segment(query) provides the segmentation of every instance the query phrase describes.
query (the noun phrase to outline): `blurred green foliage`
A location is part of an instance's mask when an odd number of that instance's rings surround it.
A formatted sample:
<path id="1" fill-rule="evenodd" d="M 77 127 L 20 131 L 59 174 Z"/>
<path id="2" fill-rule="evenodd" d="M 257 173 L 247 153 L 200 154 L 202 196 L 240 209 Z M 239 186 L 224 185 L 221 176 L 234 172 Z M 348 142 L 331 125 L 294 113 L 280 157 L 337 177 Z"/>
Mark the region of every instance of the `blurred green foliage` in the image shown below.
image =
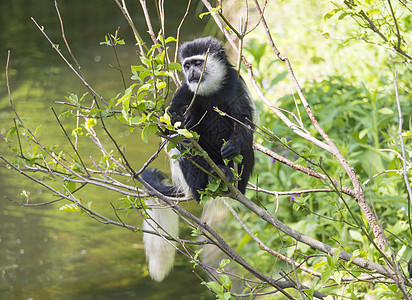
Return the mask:
<path id="1" fill-rule="evenodd" d="M 341 1 L 337 2 L 289 1 L 280 3 L 268 3 L 266 13 L 275 42 L 281 52 L 289 57 L 295 72 L 303 85 L 303 91 L 321 126 L 336 144 L 359 178 L 368 201 L 373 208 L 386 233 L 397 260 L 408 277 L 407 264 L 412 255 L 408 210 L 408 198 L 402 171 L 401 147 L 398 129 L 399 121 L 394 82 L 395 70 L 397 71 L 399 97 L 403 118 L 403 136 L 409 168 L 408 174 L 410 183 L 412 176 L 411 160 L 412 154 L 411 126 L 412 122 L 411 87 L 412 14 L 400 1 L 393 4 L 394 21 L 387 1 Z M 370 228 L 357 203 L 351 197 L 336 192 L 300 193 L 277 197 L 249 191 L 248 195 L 285 223 L 300 231 L 325 243 L 381 264 L 385 261 L 382 255 L 372 244 Z M 246 41 L 245 54 L 254 64 L 257 81 L 268 98 L 297 124 L 299 123 L 315 137 L 322 140 L 306 113 L 282 62 L 278 60 L 266 42 L 264 33 L 258 30 Z M 258 102 L 259 126 L 264 134 L 257 134 L 255 140 L 275 152 L 299 164 L 339 180 L 340 184 L 352 187 L 349 179 L 337 160 L 331 155 L 296 135 L 266 107 Z M 327 294 L 340 293 L 352 299 L 363 298 L 366 293 L 373 293 L 380 299 L 398 299 L 402 298 L 396 286 L 377 283 L 372 289 L 368 284 L 341 285 L 341 276 L 360 275 L 362 270 L 348 263 L 330 261 L 331 257 L 314 257 L 307 259 L 307 266 L 323 274 L 318 280 L 304 273 L 299 275 L 299 281 Z M 331 184 L 299 172 L 258 152 L 253 181 L 264 189 L 278 192 L 300 190 L 333 188 Z M 266 245 L 299 262 L 305 256 L 318 253 L 277 232 L 256 216 L 242 211 L 243 221 Z M 276 273 L 288 270 L 293 272 L 293 268 L 262 251 L 257 251 L 257 246 L 236 223 L 227 231 L 239 241 L 237 250 L 250 259 L 258 269 Z M 323 288 L 334 281 L 337 287 L 328 289 Z M 386 255 L 393 255 L 388 247 Z"/>

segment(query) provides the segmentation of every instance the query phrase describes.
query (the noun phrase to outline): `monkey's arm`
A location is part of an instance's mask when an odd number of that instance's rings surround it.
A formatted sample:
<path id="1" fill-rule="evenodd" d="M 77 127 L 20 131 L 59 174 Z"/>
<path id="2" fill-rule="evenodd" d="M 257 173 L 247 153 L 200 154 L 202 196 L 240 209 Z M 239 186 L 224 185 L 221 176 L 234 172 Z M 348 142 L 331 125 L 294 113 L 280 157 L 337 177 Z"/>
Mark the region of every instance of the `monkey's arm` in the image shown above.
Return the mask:
<path id="1" fill-rule="evenodd" d="M 187 84 L 184 82 L 181 88 L 177 91 L 172 100 L 169 109 L 169 113 L 171 114 L 173 123 L 179 121 L 183 124 L 185 117 L 184 115 L 186 110 L 190 103 L 193 96 L 192 95 L 188 89 Z"/>
<path id="2" fill-rule="evenodd" d="M 222 146 L 221 150 L 221 154 L 223 158 L 231 159 L 237 155 L 242 153 L 242 151 L 248 148 L 251 148 L 253 140 L 253 131 L 240 124 L 236 124 L 234 132 L 230 139 Z"/>
<path id="3" fill-rule="evenodd" d="M 243 101 L 243 105 L 239 105 L 237 109 L 230 113 L 231 117 L 235 119 L 234 124 L 234 128 L 233 133 L 225 145 L 222 146 L 221 150 L 221 154 L 223 158 L 231 159 L 235 156 L 242 153 L 245 149 L 249 150 L 252 146 L 253 140 L 253 130 L 254 126 L 252 122 L 252 108 L 247 101 Z"/>
<path id="4" fill-rule="evenodd" d="M 233 122 L 233 131 L 231 136 L 225 145 L 222 146 L 221 150 L 221 154 L 223 158 L 231 159 L 238 154 L 245 156 L 246 152 L 252 151 L 254 123 L 253 125 L 254 104 L 247 87 L 242 77 L 239 77 L 238 73 L 231 68 L 231 81 L 236 82 L 232 89 L 234 93 L 226 99 L 228 105 L 226 107 L 226 112 L 232 117 L 231 121 Z"/>

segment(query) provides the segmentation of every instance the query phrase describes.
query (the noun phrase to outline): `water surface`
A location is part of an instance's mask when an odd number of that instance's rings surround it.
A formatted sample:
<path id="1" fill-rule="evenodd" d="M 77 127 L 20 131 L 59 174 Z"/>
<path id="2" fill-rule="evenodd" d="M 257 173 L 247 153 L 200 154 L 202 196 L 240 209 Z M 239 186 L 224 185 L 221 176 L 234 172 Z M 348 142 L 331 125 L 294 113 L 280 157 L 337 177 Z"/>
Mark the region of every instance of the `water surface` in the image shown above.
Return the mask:
<path id="1" fill-rule="evenodd" d="M 149 279 L 140 234 L 117 227 L 101 224 L 83 214 L 58 211 L 65 202 L 33 208 L 24 208 L 19 205 L 26 201 L 21 193 L 24 189 L 30 192 L 30 202 L 35 203 L 56 199 L 49 192 L 17 173 L 0 166 L 0 299 L 204 299 L 213 298 L 192 272 L 191 265 L 179 256 L 174 271 L 163 283 L 155 283 Z M 64 145 L 66 141 L 49 107 L 54 107 L 59 114 L 67 108 L 55 103 L 64 99 L 68 92 L 81 95 L 87 90 L 57 55 L 30 19 L 34 17 L 56 43 L 63 47 L 59 24 L 53 2 L 48 0 L 34 1 L 15 0 L 11 1 L 0 1 L 0 57 L 2 66 L 0 96 L 0 132 L 4 135 L 13 124 L 13 114 L 6 91 L 4 68 L 6 61 L 7 50 L 11 48 L 10 77 L 13 99 L 18 112 L 32 130 L 39 126 L 38 136 L 44 144 Z M 111 48 L 98 45 L 107 33 L 112 33 L 120 26 L 120 33 L 128 45 L 117 48 L 123 67 L 128 71 L 130 65 L 138 63 L 132 35 L 115 2 L 91 0 L 87 1 L 59 1 L 60 10 L 65 23 L 66 35 L 88 81 L 104 98 L 109 99 L 124 89 L 119 72 L 108 65 L 116 63 Z M 157 141 L 151 140 L 147 145 L 141 141 L 137 132 L 131 134 L 126 127 L 109 123 L 111 132 L 121 144 L 126 147 L 128 157 L 135 168 L 141 165 L 157 148 Z M 79 194 L 84 202 L 92 202 L 94 210 L 115 219 L 110 203 L 117 205 L 118 195 L 91 187 Z M 188 39 L 201 34 L 205 23 L 197 18 L 197 13 L 194 7 L 181 34 Z M 175 28 L 185 10 L 186 2 L 179 0 L 167 5 L 167 21 L 171 28 Z M 130 12 L 135 16 L 136 25 L 144 34 L 146 29 L 137 0 L 129 3 Z M 85 157 L 96 154 L 97 149 L 85 137 L 79 142 Z M 13 161 L 13 156 L 7 145 L 1 140 L 0 153 Z M 137 225 L 141 222 L 136 214 L 130 214 L 122 220 L 129 224 Z M 168 162 L 163 154 L 153 165 L 166 170 Z M 68 122 L 64 124 L 69 129 L 74 128 L 76 124 Z M 126 83 L 131 84 L 129 73 Z M 104 143 L 111 144 L 107 138 Z M 151 6 L 151 13 L 156 11 Z"/>

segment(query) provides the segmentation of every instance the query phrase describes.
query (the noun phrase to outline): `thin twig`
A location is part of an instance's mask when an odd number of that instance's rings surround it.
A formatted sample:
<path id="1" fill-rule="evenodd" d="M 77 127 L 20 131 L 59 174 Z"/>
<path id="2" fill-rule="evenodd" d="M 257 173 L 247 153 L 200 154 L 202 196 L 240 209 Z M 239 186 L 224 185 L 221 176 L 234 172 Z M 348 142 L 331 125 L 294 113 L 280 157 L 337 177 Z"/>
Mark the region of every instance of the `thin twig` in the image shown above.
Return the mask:
<path id="1" fill-rule="evenodd" d="M 387 1 L 389 5 L 390 10 L 395 26 L 396 29 L 397 43 L 395 47 L 396 49 L 400 49 L 401 47 L 401 39 L 402 39 L 399 28 L 397 20 L 393 9 L 392 4 L 390 0 L 387 0 Z"/>
<path id="2" fill-rule="evenodd" d="M 190 7 L 191 3 L 191 0 L 188 0 L 188 5 L 187 3 L 186 11 L 177 29 L 176 36 L 177 41 L 176 46 L 174 58 L 175 63 L 178 59 L 178 54 L 180 38 L 180 31 L 183 24 L 189 12 Z"/>
<path id="3" fill-rule="evenodd" d="M 115 1 L 119 8 L 122 12 L 129 25 L 132 30 L 136 40 L 138 47 L 139 47 L 140 55 L 144 55 L 144 51 L 143 46 L 144 45 L 143 41 L 132 20 L 126 6 L 125 0 L 122 0 L 122 4 L 120 4 L 119 0 L 115 0 Z"/>
<path id="4" fill-rule="evenodd" d="M 60 127 L 64 133 L 66 137 L 66 138 L 69 142 L 76 154 L 79 159 L 82 166 L 86 173 L 90 176 L 86 167 L 82 159 L 80 154 L 73 143 L 72 142 L 66 131 L 60 121 L 53 107 L 51 107 L 51 109 L 57 121 L 60 126 Z"/>
<path id="5" fill-rule="evenodd" d="M 336 186 L 340 186 L 338 180 L 327 176 L 327 175 L 317 172 L 314 170 L 297 164 L 292 161 L 261 145 L 255 142 L 254 141 L 253 147 L 257 150 L 273 158 L 282 163 L 287 165 L 296 170 L 304 173 L 310 176 L 321 179 L 325 181 L 330 181 Z M 343 193 L 355 198 L 355 191 L 344 185 L 342 185 L 341 190 Z"/>
<path id="6" fill-rule="evenodd" d="M 154 44 L 157 44 L 158 41 L 153 29 L 148 11 L 146 3 L 146 0 L 139 0 L 143 11 L 146 23 L 148 28 L 148 32 Z"/>
<path id="7" fill-rule="evenodd" d="M 81 66 L 80 65 L 75 57 L 72 52 L 68 42 L 65 35 L 65 32 L 62 18 L 61 17 L 57 1 L 56 0 L 54 1 L 56 10 L 60 23 L 62 37 L 65 43 L 66 47 L 70 54 L 73 60 L 77 66 L 82 77 L 83 77 L 82 70 Z"/>
<path id="8" fill-rule="evenodd" d="M 82 76 L 82 75 L 78 73 L 61 52 L 52 41 L 46 33 L 43 27 L 42 27 L 36 22 L 34 18 L 31 18 L 31 19 L 37 27 L 49 42 L 50 43 L 52 47 L 65 62 L 68 66 L 83 83 L 90 91 L 104 103 L 107 105 L 109 104 L 88 84 L 88 83 Z"/>
<path id="9" fill-rule="evenodd" d="M 123 85 L 125 90 L 127 88 L 125 79 L 122 67 L 121 66 L 120 62 L 116 49 L 116 43 L 115 41 L 118 37 L 118 32 L 119 34 L 120 27 L 118 27 L 115 34 L 114 38 L 115 40 L 113 40 L 112 36 L 108 33 L 107 35 L 109 39 L 111 45 L 113 49 L 116 60 L 117 61 L 118 69 L 121 74 Z"/>
<path id="10" fill-rule="evenodd" d="M 362 185 L 366 185 L 367 184 L 373 179 L 383 174 L 395 172 L 399 172 L 399 170 L 385 170 L 380 172 L 379 172 L 376 174 L 372 176 L 362 183 Z"/>
<path id="11" fill-rule="evenodd" d="M 146 161 L 143 165 L 134 175 L 135 176 L 137 176 L 141 174 L 148 166 L 148 165 L 156 159 L 161 151 L 163 149 L 167 142 L 167 140 L 163 140 L 165 141 L 162 141 L 155 153 Z"/>

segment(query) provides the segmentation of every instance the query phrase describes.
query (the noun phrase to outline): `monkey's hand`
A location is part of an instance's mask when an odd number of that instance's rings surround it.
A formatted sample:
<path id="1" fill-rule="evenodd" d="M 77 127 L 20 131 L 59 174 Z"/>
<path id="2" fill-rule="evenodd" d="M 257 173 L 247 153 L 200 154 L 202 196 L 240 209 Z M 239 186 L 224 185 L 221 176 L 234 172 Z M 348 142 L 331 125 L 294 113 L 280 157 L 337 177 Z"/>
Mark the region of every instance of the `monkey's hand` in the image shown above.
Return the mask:
<path id="1" fill-rule="evenodd" d="M 229 140 L 221 149 L 221 153 L 222 157 L 227 159 L 231 159 L 237 155 L 240 154 L 241 149 L 240 148 L 238 145 Z"/>
<path id="2" fill-rule="evenodd" d="M 233 182 L 234 180 L 234 176 L 230 168 L 226 165 L 218 165 L 218 166 L 225 175 L 228 181 Z"/>
<path id="3" fill-rule="evenodd" d="M 192 109 L 188 111 L 184 122 L 184 128 L 188 129 L 189 130 L 193 130 L 193 128 L 198 122 L 199 121 L 195 119 L 195 115 Z"/>
<path id="4" fill-rule="evenodd" d="M 171 115 L 171 119 L 173 124 L 178 123 L 176 122 L 180 122 L 181 123 L 180 127 L 183 128 L 183 126 L 181 125 L 183 125 L 185 121 L 184 117 L 180 115 L 176 112 L 173 112 Z"/>

